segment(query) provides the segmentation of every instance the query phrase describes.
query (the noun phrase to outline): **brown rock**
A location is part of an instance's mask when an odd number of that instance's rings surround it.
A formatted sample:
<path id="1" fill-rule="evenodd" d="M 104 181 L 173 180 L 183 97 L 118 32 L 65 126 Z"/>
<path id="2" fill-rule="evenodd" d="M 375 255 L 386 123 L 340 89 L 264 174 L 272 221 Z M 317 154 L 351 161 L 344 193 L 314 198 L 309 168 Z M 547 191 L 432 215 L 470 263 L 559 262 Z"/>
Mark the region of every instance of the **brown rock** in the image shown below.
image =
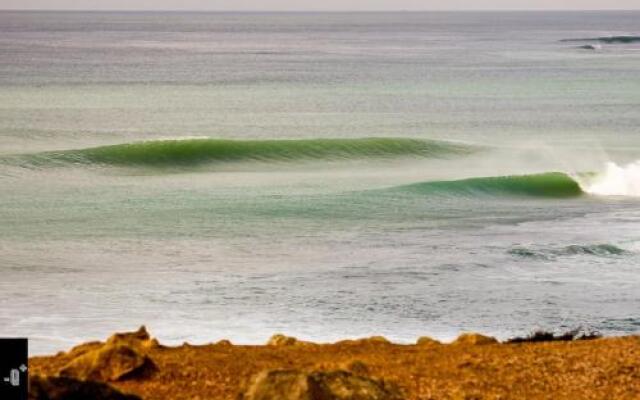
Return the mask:
<path id="1" fill-rule="evenodd" d="M 457 338 L 453 343 L 457 345 L 483 345 L 496 344 L 499 342 L 495 338 L 475 333 L 464 333 Z"/>
<path id="2" fill-rule="evenodd" d="M 155 368 L 153 362 L 148 358 L 135 349 L 126 345 L 118 344 L 110 344 L 108 343 L 96 350 L 89 351 L 75 358 L 59 370 L 59 376 L 72 377 L 85 380 L 116 381 L 136 377 L 140 377 L 151 373 Z"/>
<path id="3" fill-rule="evenodd" d="M 366 377 L 358 376 L 346 371 L 314 372 L 309 374 L 294 370 L 273 370 L 263 372 L 255 376 L 244 394 L 239 397 L 243 400 L 377 400 L 398 400 L 402 397 L 397 389 L 386 384 Z"/>
<path id="4" fill-rule="evenodd" d="M 31 376 L 29 379 L 29 400 L 82 400 L 86 399 L 97 400 L 140 400 L 140 397 L 133 395 L 126 395 L 104 383 L 89 381 L 82 381 L 66 377 L 51 377 Z"/>
<path id="5" fill-rule="evenodd" d="M 124 345 L 138 349 L 146 349 L 160 346 L 156 339 L 152 339 L 147 331 L 145 326 L 141 326 L 137 331 L 132 332 L 114 333 L 106 342 L 107 345 Z"/>
<path id="6" fill-rule="evenodd" d="M 330 372 L 315 372 L 310 375 L 311 386 L 314 394 L 313 400 L 400 400 L 402 397 L 397 387 L 388 384 L 383 381 L 379 381 L 366 377 L 355 375 L 350 372 L 344 371 L 334 371 Z"/>
<path id="7" fill-rule="evenodd" d="M 145 325 L 143 325 L 138 328 L 138 330 L 133 332 L 128 332 L 116 333 L 111 336 L 110 339 L 119 339 L 138 340 L 140 341 L 145 340 L 149 340 L 150 336 L 147 330 Z"/>
<path id="8" fill-rule="evenodd" d="M 66 354 L 67 357 L 75 358 L 80 356 L 90 351 L 96 350 L 102 347 L 104 343 L 98 341 L 94 341 L 78 345 L 69 350 Z"/>
<path id="9" fill-rule="evenodd" d="M 271 337 L 267 343 L 267 345 L 272 346 L 284 346 L 301 345 L 305 345 L 312 344 L 309 342 L 301 341 L 293 337 L 287 336 L 280 334 L 276 334 Z"/>
<path id="10" fill-rule="evenodd" d="M 360 339 L 359 341 L 361 342 L 368 343 L 382 343 L 389 344 L 391 343 L 389 340 L 382 336 L 372 336 L 372 337 Z"/>
<path id="11" fill-rule="evenodd" d="M 300 371 L 292 370 L 273 370 L 271 371 L 264 371 L 256 375 L 251 381 L 247 389 L 240 399 L 245 400 L 271 400 L 275 399 L 282 400 L 313 400 L 310 392 L 308 376 Z"/>
<path id="12" fill-rule="evenodd" d="M 267 345 L 274 346 L 286 346 L 293 345 L 297 343 L 297 339 L 293 337 L 286 336 L 282 334 L 276 334 L 271 337 L 267 343 Z"/>
<path id="13" fill-rule="evenodd" d="M 424 337 L 419 337 L 416 343 L 417 346 L 427 346 L 440 345 L 441 343 L 439 341 L 429 337 L 423 336 Z"/>

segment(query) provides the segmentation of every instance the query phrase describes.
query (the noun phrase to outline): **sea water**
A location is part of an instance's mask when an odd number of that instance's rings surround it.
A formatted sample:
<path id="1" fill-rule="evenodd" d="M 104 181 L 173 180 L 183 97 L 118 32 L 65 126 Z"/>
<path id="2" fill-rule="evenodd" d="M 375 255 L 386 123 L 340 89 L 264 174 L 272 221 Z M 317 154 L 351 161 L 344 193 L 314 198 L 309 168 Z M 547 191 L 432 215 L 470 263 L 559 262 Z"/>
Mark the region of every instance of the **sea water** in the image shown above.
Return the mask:
<path id="1" fill-rule="evenodd" d="M 639 12 L 327 13 L 157 13 L 1 12 L 0 16 L 0 336 L 29 336 L 32 354 L 48 353 L 144 324 L 164 343 L 205 343 L 227 337 L 237 343 L 262 343 L 276 331 L 319 342 L 378 334 L 402 343 L 426 335 L 448 341 L 462 331 L 477 331 L 503 338 L 543 329 L 562 331 L 580 327 L 613 336 L 640 332 L 640 42 L 562 41 L 638 35 Z"/>

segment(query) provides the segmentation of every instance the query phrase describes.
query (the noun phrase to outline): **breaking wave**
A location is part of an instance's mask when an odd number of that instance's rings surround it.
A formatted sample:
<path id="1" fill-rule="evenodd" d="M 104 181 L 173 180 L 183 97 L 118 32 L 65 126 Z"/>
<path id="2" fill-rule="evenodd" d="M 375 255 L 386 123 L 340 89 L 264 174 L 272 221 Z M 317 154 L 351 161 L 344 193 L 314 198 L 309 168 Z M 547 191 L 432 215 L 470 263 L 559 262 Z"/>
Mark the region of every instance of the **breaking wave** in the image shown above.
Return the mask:
<path id="1" fill-rule="evenodd" d="M 531 175 L 472 178 L 463 180 L 427 182 L 403 186 L 395 189 L 428 195 L 446 195 L 460 197 L 493 196 L 512 196 L 558 198 L 576 197 L 582 195 L 583 191 L 578 182 L 566 174 L 555 172 Z"/>
<path id="2" fill-rule="evenodd" d="M 640 161 L 636 161 L 624 166 L 620 166 L 613 162 L 607 162 L 604 172 L 581 179 L 581 184 L 586 192 L 590 194 L 606 196 L 623 196 L 636 197 L 640 196 Z"/>

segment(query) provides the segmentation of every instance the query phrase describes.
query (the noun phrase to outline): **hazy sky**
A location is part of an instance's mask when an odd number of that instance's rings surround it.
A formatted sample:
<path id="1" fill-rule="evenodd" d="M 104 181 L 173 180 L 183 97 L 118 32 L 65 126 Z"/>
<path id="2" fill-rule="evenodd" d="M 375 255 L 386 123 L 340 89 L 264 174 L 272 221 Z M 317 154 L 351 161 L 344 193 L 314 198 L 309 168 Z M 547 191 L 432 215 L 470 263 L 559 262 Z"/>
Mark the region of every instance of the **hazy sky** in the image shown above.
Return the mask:
<path id="1" fill-rule="evenodd" d="M 474 9 L 640 9 L 640 0 L 0 0 L 0 9 L 71 9 L 164 10 L 176 9 L 183 10 L 404 10 L 427 10 L 434 9 L 438 10 L 453 9 L 457 10 Z"/>

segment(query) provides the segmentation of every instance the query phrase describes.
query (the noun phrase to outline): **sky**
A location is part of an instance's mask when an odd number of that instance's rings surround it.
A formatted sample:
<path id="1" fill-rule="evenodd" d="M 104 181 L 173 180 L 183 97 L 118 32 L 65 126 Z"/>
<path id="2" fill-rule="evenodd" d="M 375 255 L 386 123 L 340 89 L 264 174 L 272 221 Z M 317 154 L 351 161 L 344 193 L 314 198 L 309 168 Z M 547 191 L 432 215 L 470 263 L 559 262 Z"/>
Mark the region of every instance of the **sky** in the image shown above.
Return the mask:
<path id="1" fill-rule="evenodd" d="M 87 10 L 197 10 L 276 11 L 351 10 L 356 11 L 379 10 L 454 10 L 539 9 L 589 9 L 640 9 L 640 0 L 0 0 L 0 9 L 64 9 Z"/>

